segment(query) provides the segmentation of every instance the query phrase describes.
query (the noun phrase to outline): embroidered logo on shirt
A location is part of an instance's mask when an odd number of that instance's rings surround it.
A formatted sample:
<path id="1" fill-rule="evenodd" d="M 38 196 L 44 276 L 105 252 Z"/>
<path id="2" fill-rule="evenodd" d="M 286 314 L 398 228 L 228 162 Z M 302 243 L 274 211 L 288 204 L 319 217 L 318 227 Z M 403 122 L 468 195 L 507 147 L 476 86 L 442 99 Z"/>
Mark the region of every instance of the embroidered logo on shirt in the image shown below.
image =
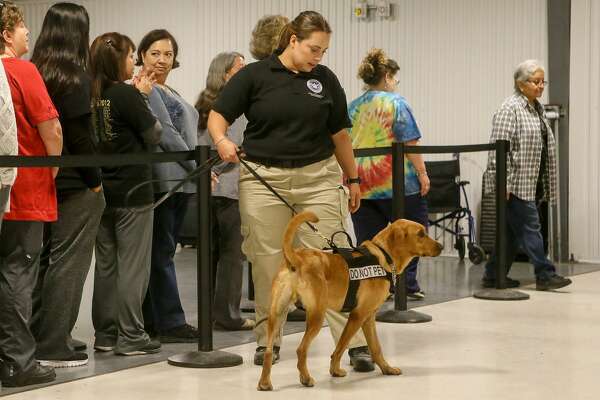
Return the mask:
<path id="1" fill-rule="evenodd" d="M 377 265 L 368 265 L 366 266 L 353 268 L 349 268 L 350 280 L 360 280 L 378 277 L 386 277 L 386 272 L 381 266 Z"/>
<path id="2" fill-rule="evenodd" d="M 307 86 L 310 91 L 317 94 L 322 92 L 323 88 L 322 83 L 315 79 L 311 79 L 307 81 Z"/>

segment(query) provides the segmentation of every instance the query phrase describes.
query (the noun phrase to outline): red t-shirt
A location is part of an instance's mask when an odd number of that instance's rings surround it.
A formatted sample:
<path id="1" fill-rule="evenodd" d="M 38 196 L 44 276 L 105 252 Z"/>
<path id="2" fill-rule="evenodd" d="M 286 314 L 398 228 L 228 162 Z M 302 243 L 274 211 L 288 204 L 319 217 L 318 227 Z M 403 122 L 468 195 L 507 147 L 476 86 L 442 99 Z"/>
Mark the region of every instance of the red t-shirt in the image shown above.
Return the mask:
<path id="1" fill-rule="evenodd" d="M 19 155 L 28 156 L 47 156 L 46 149 L 37 128 L 38 124 L 58 117 L 58 114 L 49 96 L 43 80 L 35 65 L 30 62 L 14 58 L 2 58 L 11 92 L 16 120 Z M 17 177 L 10 194 L 10 212 L 4 214 L 4 220 L 41 221 L 48 222 L 57 220 L 57 205 L 55 184 L 50 168 L 18 168 Z"/>

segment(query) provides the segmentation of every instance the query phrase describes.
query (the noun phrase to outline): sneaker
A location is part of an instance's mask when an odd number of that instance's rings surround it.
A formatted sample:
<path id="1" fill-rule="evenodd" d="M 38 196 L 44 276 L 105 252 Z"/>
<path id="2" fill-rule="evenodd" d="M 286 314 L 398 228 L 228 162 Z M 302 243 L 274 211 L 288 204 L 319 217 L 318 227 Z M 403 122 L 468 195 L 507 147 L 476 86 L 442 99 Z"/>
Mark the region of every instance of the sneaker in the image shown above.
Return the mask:
<path id="1" fill-rule="evenodd" d="M 256 349 L 254 357 L 254 364 L 262 366 L 264 361 L 264 356 L 267 348 L 264 346 L 258 346 Z M 273 346 L 273 359 L 272 363 L 275 364 L 280 358 L 280 347 L 278 346 Z"/>
<path id="2" fill-rule="evenodd" d="M 116 346 L 116 340 L 104 339 L 100 339 L 96 338 L 96 339 L 93 346 L 96 351 L 104 352 L 108 352 L 113 351 L 115 346 Z"/>
<path id="3" fill-rule="evenodd" d="M 415 292 L 407 292 L 407 297 L 414 300 L 423 300 L 425 297 L 425 293 L 421 290 L 419 290 Z"/>
<path id="4" fill-rule="evenodd" d="M 4 387 L 19 387 L 52 382 L 57 378 L 54 370 L 52 367 L 42 366 L 36 363 L 33 367 L 26 371 L 18 372 L 13 366 L 3 365 L 0 371 L 0 381 Z"/>
<path id="5" fill-rule="evenodd" d="M 485 288 L 495 288 L 496 286 L 496 280 L 494 279 L 488 279 L 484 277 L 482 280 L 482 286 Z M 508 277 L 505 278 L 506 284 L 506 288 L 515 288 L 520 286 L 520 281 L 512 279 Z"/>
<path id="6" fill-rule="evenodd" d="M 547 279 L 540 280 L 536 280 L 536 290 L 540 291 L 544 291 L 558 289 L 569 285 L 573 282 L 569 278 L 565 278 L 559 275 L 555 275 Z"/>
<path id="7" fill-rule="evenodd" d="M 126 351 L 115 350 L 115 354 L 120 355 L 128 356 L 141 355 L 152 354 L 160 352 L 161 348 L 161 343 L 156 340 L 150 340 L 149 342 L 139 348 Z"/>
<path id="8" fill-rule="evenodd" d="M 87 344 L 84 342 L 80 340 L 72 338 L 70 338 L 71 345 L 72 345 L 74 350 L 77 352 L 83 352 L 87 350 Z"/>
<path id="9" fill-rule="evenodd" d="M 254 329 L 254 328 L 256 324 L 254 320 L 250 319 L 244 319 L 241 326 L 233 327 L 226 326 L 216 321 L 215 320 L 214 327 L 215 329 L 225 331 L 239 331 L 250 330 Z"/>
<path id="10" fill-rule="evenodd" d="M 182 325 L 160 332 L 159 338 L 161 343 L 194 343 L 198 342 L 199 336 L 199 332 L 197 328 L 186 323 L 187 324 Z"/>
<path id="11" fill-rule="evenodd" d="M 88 354 L 81 352 L 74 352 L 71 356 L 63 358 L 51 358 L 41 357 L 37 359 L 40 365 L 45 366 L 56 368 L 65 368 L 83 366 L 88 363 Z"/>
<path id="12" fill-rule="evenodd" d="M 353 367 L 354 371 L 359 372 L 369 372 L 374 370 L 374 364 L 371 355 L 367 346 L 362 346 L 349 349 L 348 353 L 350 357 L 350 363 Z"/>

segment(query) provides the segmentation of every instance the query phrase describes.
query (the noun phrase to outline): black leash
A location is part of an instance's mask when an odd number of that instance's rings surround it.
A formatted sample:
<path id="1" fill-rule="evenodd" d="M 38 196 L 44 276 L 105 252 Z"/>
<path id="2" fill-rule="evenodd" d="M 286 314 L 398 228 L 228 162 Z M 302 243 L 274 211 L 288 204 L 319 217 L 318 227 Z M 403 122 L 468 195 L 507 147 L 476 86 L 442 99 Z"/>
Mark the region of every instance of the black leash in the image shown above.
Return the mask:
<path id="1" fill-rule="evenodd" d="M 156 179 L 145 181 L 135 186 L 126 193 L 125 200 L 125 207 L 136 213 L 140 213 L 152 211 L 174 194 L 187 182 L 198 177 L 198 176 L 211 170 L 212 167 L 220 161 L 220 158 L 217 154 L 209 159 L 202 165 L 189 172 L 185 178 L 179 179 L 164 180 Z M 138 207 L 130 207 L 128 206 L 130 198 L 133 193 L 146 185 L 157 183 L 161 182 L 180 182 L 167 192 L 158 200 L 156 202 L 146 206 Z"/>
<path id="2" fill-rule="evenodd" d="M 243 151 L 238 151 L 238 157 L 241 164 L 262 184 L 270 191 L 290 209 L 295 216 L 299 212 L 291 205 L 263 178 L 241 157 Z M 314 225 L 307 221 L 305 223 L 309 226 L 312 231 L 323 238 L 332 249 L 337 248 L 333 240 L 333 236 L 338 232 L 334 233 L 332 237 L 328 238 L 319 232 L 319 231 Z M 348 238 L 350 236 L 345 232 Z M 351 240 L 350 242 L 351 246 L 352 244 Z"/>

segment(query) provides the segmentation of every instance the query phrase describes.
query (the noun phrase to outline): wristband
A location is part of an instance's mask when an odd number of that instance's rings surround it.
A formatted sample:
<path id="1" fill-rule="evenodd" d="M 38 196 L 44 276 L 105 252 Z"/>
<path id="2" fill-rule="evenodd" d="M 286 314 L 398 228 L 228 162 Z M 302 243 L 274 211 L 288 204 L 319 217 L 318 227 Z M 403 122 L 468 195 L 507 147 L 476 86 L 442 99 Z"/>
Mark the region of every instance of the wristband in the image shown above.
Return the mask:
<path id="1" fill-rule="evenodd" d="M 228 138 L 226 137 L 228 136 L 223 136 L 223 137 L 216 142 L 215 141 L 215 146 L 219 146 L 217 145 L 219 144 Z"/>
<path id="2" fill-rule="evenodd" d="M 346 182 L 348 183 L 346 184 L 352 184 L 354 183 L 359 184 L 361 183 L 361 179 L 358 175 L 358 177 L 352 178 L 348 178 Z"/>

